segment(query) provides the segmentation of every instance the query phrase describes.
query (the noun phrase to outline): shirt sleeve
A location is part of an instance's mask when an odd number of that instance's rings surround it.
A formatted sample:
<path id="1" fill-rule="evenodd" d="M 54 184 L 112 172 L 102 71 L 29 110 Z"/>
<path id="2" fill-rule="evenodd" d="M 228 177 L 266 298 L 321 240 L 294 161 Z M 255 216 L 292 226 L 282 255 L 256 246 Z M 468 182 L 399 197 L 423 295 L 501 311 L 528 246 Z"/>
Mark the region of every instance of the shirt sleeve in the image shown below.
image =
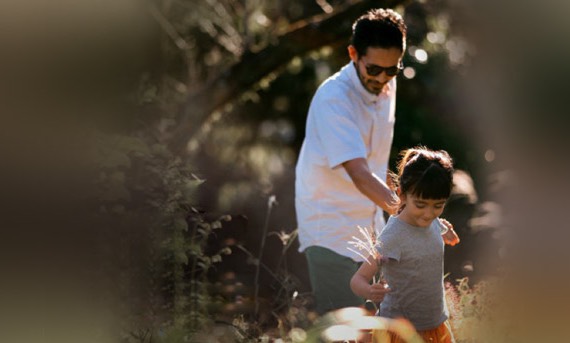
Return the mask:
<path id="1" fill-rule="evenodd" d="M 385 227 L 380 236 L 380 243 L 378 247 L 378 252 L 384 257 L 398 261 L 400 261 L 401 253 L 401 243 L 399 239 L 399 235 L 397 235 L 397 232 L 393 232 L 387 227 Z"/>
<path id="2" fill-rule="evenodd" d="M 333 168 L 347 161 L 357 158 L 366 158 L 366 147 L 362 139 L 361 133 L 355 121 L 354 121 L 352 112 L 356 111 L 345 101 L 329 98 L 323 99 L 317 103 L 313 110 L 315 111 L 315 127 L 319 141 L 330 168 Z"/>

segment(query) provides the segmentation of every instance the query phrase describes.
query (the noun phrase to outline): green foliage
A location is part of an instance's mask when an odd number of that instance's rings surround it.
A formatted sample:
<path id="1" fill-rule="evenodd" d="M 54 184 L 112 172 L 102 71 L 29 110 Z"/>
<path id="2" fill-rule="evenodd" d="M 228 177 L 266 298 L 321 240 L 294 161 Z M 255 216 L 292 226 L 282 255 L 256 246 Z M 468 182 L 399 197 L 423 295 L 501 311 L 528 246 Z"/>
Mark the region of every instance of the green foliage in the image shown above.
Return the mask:
<path id="1" fill-rule="evenodd" d="M 231 249 L 225 248 L 212 254 L 206 253 L 210 237 L 232 218 L 226 215 L 213 220 L 208 219 L 195 207 L 197 191 L 203 182 L 192 173 L 192 167 L 180 158 L 170 153 L 167 147 L 142 135 L 108 135 L 98 132 L 95 158 L 99 169 L 97 184 L 99 190 L 100 216 L 105 224 L 114 226 L 118 236 L 129 249 L 133 249 L 129 237 L 137 236 L 147 251 L 145 258 L 135 262 L 137 267 L 120 271 L 118 277 L 121 281 L 120 290 L 133 314 L 122 329 L 131 332 L 131 339 L 142 342 L 158 339 L 170 342 L 187 341 L 191 333 L 209 326 L 213 323 L 209 310 L 212 300 L 209 290 L 208 270 L 221 261 L 223 256 L 231 254 Z M 137 334 L 136 327 L 145 327 Z M 145 286 L 135 285 L 134 282 L 142 282 Z M 124 259 L 128 260 L 132 257 L 125 254 Z M 128 233 L 126 238 L 120 233 Z M 136 294 L 132 289 L 140 289 Z"/>

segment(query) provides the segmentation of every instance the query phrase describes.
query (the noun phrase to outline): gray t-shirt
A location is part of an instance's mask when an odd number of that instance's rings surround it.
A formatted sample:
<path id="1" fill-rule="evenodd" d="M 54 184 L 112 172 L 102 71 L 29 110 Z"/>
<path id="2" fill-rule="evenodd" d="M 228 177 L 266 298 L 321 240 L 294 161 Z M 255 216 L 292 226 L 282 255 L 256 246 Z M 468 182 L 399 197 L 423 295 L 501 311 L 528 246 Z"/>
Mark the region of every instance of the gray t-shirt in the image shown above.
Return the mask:
<path id="1" fill-rule="evenodd" d="M 428 228 L 412 226 L 392 215 L 380 235 L 380 243 L 378 250 L 382 256 L 390 258 L 382 266 L 384 276 L 391 290 L 385 297 L 381 304 L 379 315 L 384 317 L 395 318 L 403 317 L 409 320 L 417 330 L 426 330 L 436 328 L 448 318 L 447 307 L 445 303 L 443 280 L 443 264 L 444 244 L 439 225 L 435 219 Z"/>

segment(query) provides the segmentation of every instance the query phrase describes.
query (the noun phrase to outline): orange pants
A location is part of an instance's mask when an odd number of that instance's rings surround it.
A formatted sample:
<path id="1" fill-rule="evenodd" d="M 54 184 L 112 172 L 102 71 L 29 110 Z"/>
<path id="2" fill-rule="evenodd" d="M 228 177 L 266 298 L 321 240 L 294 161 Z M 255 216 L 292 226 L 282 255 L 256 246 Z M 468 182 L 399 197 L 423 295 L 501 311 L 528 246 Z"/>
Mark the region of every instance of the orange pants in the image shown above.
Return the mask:
<path id="1" fill-rule="evenodd" d="M 446 321 L 436 328 L 428 330 L 418 331 L 418 333 L 423 340 L 427 343 L 455 343 L 448 321 Z M 378 335 L 378 342 L 395 343 L 405 343 L 407 342 L 393 332 L 389 332 L 382 335 L 383 334 Z"/>

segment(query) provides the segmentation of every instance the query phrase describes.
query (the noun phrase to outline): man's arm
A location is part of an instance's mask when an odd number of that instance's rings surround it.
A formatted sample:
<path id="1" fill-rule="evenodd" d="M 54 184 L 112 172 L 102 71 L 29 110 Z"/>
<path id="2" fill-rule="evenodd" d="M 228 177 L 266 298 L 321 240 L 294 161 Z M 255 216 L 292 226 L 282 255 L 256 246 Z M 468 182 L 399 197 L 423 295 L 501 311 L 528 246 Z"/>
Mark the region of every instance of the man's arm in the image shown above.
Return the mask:
<path id="1" fill-rule="evenodd" d="M 344 162 L 342 165 L 345 169 L 359 191 L 389 214 L 395 214 L 398 208 L 400 202 L 398 197 L 388 186 L 386 182 L 370 171 L 367 161 L 363 158 L 357 158 Z"/>

